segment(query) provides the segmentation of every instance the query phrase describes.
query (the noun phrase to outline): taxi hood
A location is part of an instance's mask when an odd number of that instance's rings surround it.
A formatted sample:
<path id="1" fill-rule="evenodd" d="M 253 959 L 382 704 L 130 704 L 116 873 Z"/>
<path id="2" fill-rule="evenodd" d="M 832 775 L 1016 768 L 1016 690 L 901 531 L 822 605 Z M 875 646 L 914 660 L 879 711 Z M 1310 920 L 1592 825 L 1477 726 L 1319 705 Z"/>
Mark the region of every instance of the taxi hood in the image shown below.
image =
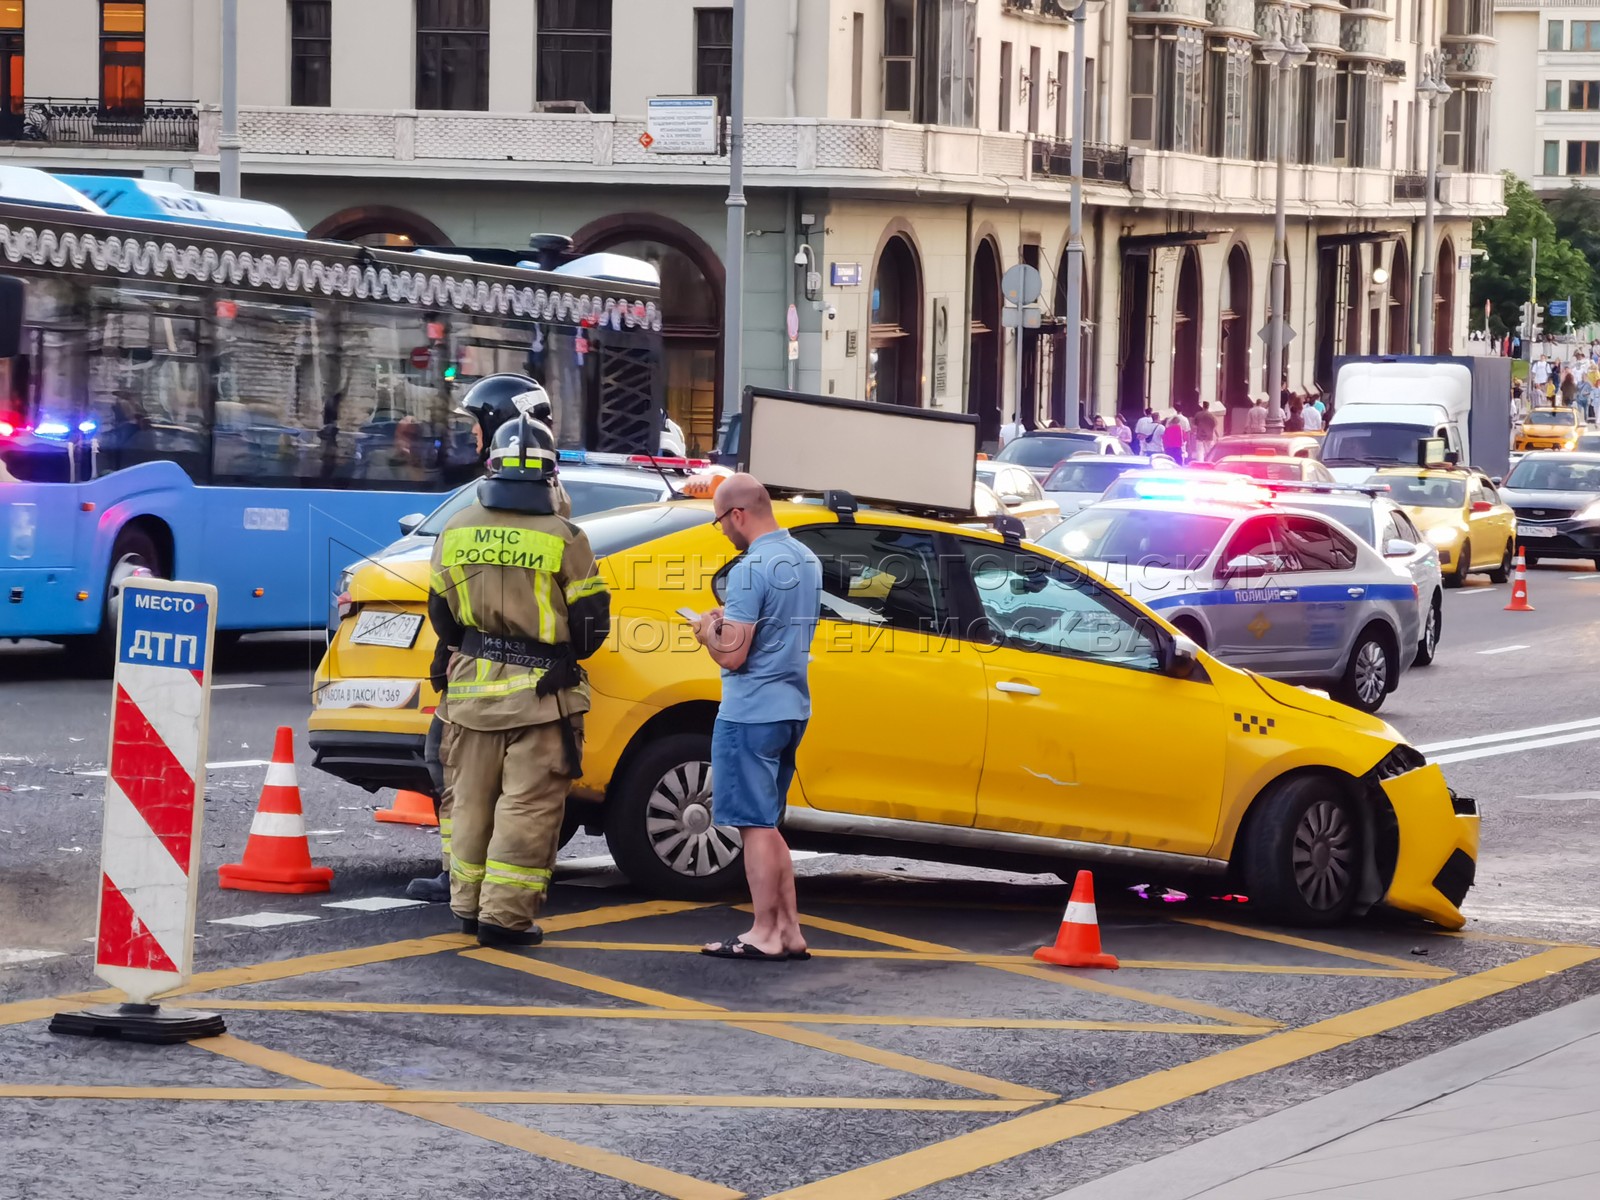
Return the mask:
<path id="1" fill-rule="evenodd" d="M 1269 698 L 1280 704 L 1311 714 L 1329 718 L 1361 731 L 1383 737 L 1397 743 L 1406 743 L 1406 739 L 1393 727 L 1383 720 L 1298 686 L 1270 679 L 1251 673 L 1250 678 Z"/>

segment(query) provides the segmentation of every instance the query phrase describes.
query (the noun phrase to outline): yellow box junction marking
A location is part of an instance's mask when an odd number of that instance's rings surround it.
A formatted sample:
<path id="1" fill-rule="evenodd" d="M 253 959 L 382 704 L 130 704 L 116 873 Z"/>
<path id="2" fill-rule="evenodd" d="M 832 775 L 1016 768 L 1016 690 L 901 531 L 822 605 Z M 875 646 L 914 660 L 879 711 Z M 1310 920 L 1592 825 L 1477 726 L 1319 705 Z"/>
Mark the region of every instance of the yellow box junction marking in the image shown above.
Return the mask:
<path id="1" fill-rule="evenodd" d="M 1461 977 L 1308 1026 L 1270 1035 L 1257 1041 L 1080 1098 L 1045 1108 L 862 1168 L 780 1193 L 771 1200 L 893 1200 L 923 1187 L 967 1174 L 1231 1083 L 1432 1016 L 1600 958 L 1600 948 L 1555 949 L 1474 975 Z"/>
<path id="2" fill-rule="evenodd" d="M 1064 969 L 1008 963 L 980 963 L 993 969 L 1021 976 L 1045 980 L 1060 985 L 1189 1014 L 1231 1026 L 1250 1028 L 1260 1031 L 1282 1028 L 1282 1023 L 1201 1002 L 1123 986 L 1068 973 Z M 892 934 L 849 923 L 801 914 L 802 924 L 860 939 L 936 956 L 946 956 L 963 953 L 955 948 Z"/>
<path id="3" fill-rule="evenodd" d="M 1391 968 L 1397 973 L 1428 978 L 1449 978 L 1457 975 L 1454 971 L 1421 963 L 1413 959 L 1404 959 L 1277 932 L 1253 928 L 1205 918 L 1179 917 L 1172 918 L 1179 923 L 1329 955 L 1367 962 Z"/>
<path id="4" fill-rule="evenodd" d="M 955 1085 L 999 1098 L 1032 1101 L 1057 1099 L 1055 1094 L 816 1032 L 782 1025 L 729 1021 L 729 1026 Z M 465 951 L 464 956 L 621 999 L 665 1009 L 677 1009 L 719 1014 L 721 1020 L 728 1020 L 727 1010 L 722 1007 L 496 950 Z"/>

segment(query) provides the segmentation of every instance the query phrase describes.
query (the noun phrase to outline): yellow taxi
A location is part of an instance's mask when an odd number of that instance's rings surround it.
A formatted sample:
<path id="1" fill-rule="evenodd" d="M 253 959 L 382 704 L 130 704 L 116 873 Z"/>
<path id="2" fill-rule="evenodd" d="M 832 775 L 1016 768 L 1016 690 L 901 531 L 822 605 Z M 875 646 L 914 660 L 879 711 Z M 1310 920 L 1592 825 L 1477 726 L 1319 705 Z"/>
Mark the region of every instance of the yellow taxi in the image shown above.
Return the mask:
<path id="1" fill-rule="evenodd" d="M 1582 410 L 1567 406 L 1533 407 L 1518 430 L 1513 447 L 1513 451 L 1552 450 L 1569 450 L 1574 448 L 1577 438 L 1587 432 Z"/>
<path id="2" fill-rule="evenodd" d="M 1380 469 L 1366 483 L 1388 488 L 1391 499 L 1404 509 L 1438 552 L 1445 586 L 1461 587 L 1470 573 L 1486 572 L 1493 583 L 1505 583 L 1512 569 L 1516 542 L 1516 516 L 1487 475 L 1475 469 L 1443 466 L 1423 468 L 1398 466 Z"/>
<path id="3" fill-rule="evenodd" d="M 852 503 L 830 492 L 830 504 L 781 501 L 776 520 L 822 560 L 824 593 L 810 671 L 814 714 L 801 749 L 783 828 L 793 846 L 1065 872 L 1082 864 L 1143 879 L 1210 877 L 1287 922 L 1329 925 L 1378 903 L 1456 929 L 1475 871 L 1480 826 L 1474 801 L 1453 795 L 1440 772 L 1388 724 L 1311 692 L 1223 665 L 1135 601 L 1058 555 L 1005 534 Z M 587 663 L 594 705 L 586 723 L 585 775 L 572 794 L 569 824 L 604 833 L 618 867 L 638 886 L 658 894 L 697 897 L 719 895 L 741 879 L 739 832 L 716 825 L 709 748 L 720 695 L 720 675 L 677 610 L 713 608 L 735 552 L 713 524 L 709 500 L 677 499 L 581 517 L 613 597 L 609 644 Z M 425 678 L 432 641 L 425 628 L 403 647 L 353 644 L 354 610 L 417 618 L 423 610 L 427 560 L 367 564 L 350 581 L 352 605 L 318 671 L 310 737 L 320 764 L 358 783 L 393 784 L 398 763 L 412 763 L 417 785 L 432 693 Z"/>

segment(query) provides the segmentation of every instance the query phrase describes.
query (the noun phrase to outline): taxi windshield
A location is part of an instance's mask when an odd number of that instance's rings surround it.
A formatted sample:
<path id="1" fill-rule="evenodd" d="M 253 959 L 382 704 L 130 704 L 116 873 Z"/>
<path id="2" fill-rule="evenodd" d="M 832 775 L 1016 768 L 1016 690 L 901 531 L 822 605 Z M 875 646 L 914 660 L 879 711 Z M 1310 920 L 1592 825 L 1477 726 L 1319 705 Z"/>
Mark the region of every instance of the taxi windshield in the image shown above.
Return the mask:
<path id="1" fill-rule="evenodd" d="M 1415 474 L 1388 473 L 1376 474 L 1367 480 L 1368 485 L 1389 487 L 1390 498 L 1399 505 L 1434 508 L 1460 508 L 1465 504 L 1466 486 L 1464 480 L 1443 476 L 1428 476 L 1419 472 Z"/>
<path id="2" fill-rule="evenodd" d="M 1051 467 L 1074 454 L 1083 450 L 1097 451 L 1099 447 L 1094 434 L 1070 435 L 1051 435 L 1042 436 L 1023 436 L 1012 439 L 997 455 L 994 461 L 1014 463 L 1029 468 L 1042 468 Z"/>
<path id="3" fill-rule="evenodd" d="M 1525 458 L 1516 464 L 1505 481 L 1505 487 L 1514 489 L 1567 492 L 1600 492 L 1600 461 L 1568 461 L 1531 458 Z"/>
<path id="4" fill-rule="evenodd" d="M 1095 561 L 1135 563 L 1161 568 L 1188 569 L 1208 559 L 1234 522 L 1230 517 L 1175 512 L 1167 508 L 1121 508 L 1091 507 L 1053 528 L 1040 538 L 1040 544 L 1072 558 Z"/>
<path id="5" fill-rule="evenodd" d="M 1043 485 L 1046 491 L 1099 493 L 1132 468 L 1130 464 L 1117 462 L 1114 458 L 1099 456 L 1093 459 L 1073 460 L 1059 463 Z"/>
<path id="6" fill-rule="evenodd" d="M 1571 427 L 1575 424 L 1575 412 L 1570 409 L 1561 408 L 1559 409 L 1533 409 L 1527 422 L 1531 425 Z"/>

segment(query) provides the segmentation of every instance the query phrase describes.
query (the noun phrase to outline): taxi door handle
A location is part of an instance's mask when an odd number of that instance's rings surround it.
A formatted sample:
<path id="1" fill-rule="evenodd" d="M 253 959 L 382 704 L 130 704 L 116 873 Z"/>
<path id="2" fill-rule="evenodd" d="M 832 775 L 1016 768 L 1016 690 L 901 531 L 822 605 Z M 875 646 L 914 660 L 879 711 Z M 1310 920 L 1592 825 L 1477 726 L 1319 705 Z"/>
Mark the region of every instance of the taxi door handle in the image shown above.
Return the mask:
<path id="1" fill-rule="evenodd" d="M 1033 696 L 1038 696 L 1042 694 L 1041 689 L 1030 684 L 1007 681 L 1002 681 L 995 684 L 996 690 L 1003 693 Z"/>
<path id="2" fill-rule="evenodd" d="M 1347 589 L 1347 595 L 1354 599 L 1363 597 L 1365 593 L 1365 588 L 1361 587 L 1351 587 Z"/>

